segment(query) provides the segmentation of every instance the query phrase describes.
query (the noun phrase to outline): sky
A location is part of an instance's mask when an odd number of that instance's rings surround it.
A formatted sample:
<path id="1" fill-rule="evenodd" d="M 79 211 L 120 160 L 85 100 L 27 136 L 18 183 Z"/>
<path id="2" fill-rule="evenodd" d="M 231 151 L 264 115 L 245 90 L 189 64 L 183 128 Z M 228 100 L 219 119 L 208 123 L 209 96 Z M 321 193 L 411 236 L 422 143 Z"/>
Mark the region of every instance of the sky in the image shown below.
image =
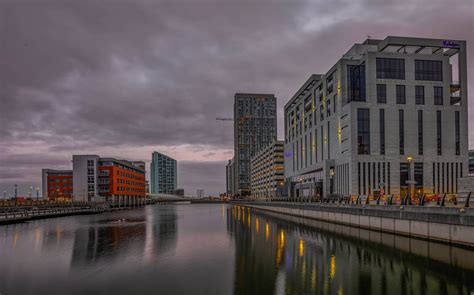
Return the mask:
<path id="1" fill-rule="evenodd" d="M 162 152 L 178 160 L 178 187 L 185 189 L 186 194 L 195 195 L 197 189 L 204 189 L 206 195 L 225 191 L 225 164 L 233 155 L 233 126 L 231 121 L 216 121 L 215 117 L 232 117 L 233 97 L 236 92 L 274 93 L 277 98 L 279 138 L 283 138 L 283 106 L 312 73 L 324 73 L 355 43 L 361 43 L 368 37 L 383 39 L 388 35 L 467 40 L 468 44 L 469 92 L 474 92 L 474 9 L 473 0 L 386 0 L 336 0 L 326 1 L 282 0 L 278 1 L 238 0 L 206 1 L 202 0 L 144 1 L 98 0 L 0 0 L 0 192 L 13 195 L 13 185 L 18 183 L 20 195 L 26 195 L 29 187 L 41 186 L 41 168 L 71 169 L 72 154 L 97 154 L 102 156 L 150 162 L 152 151 Z M 470 146 L 474 147 L 474 120 L 470 120 Z M 472 115 L 474 108 L 471 103 L 469 110 Z"/>

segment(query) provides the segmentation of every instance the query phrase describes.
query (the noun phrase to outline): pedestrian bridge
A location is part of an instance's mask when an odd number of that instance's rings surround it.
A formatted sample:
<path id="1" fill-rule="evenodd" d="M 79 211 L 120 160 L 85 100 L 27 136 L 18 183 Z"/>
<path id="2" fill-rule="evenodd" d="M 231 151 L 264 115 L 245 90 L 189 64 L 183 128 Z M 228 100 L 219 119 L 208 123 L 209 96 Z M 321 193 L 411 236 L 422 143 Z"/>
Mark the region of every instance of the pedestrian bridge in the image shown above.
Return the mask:
<path id="1" fill-rule="evenodd" d="M 196 200 L 196 198 L 189 196 L 183 196 L 168 194 L 157 194 L 147 193 L 147 198 L 151 199 L 154 202 L 189 202 L 193 200 Z"/>

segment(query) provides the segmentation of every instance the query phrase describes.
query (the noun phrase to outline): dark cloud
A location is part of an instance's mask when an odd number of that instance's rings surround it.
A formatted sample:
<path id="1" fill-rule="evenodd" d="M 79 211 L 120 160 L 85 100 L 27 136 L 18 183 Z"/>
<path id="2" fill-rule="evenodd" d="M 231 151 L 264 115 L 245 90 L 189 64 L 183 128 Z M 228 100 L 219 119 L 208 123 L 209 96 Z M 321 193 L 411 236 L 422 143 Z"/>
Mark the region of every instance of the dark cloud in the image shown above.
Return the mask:
<path id="1" fill-rule="evenodd" d="M 353 43 L 363 41 L 368 34 L 375 38 L 383 38 L 388 35 L 402 35 L 474 40 L 472 33 L 474 8 L 471 0 L 450 2 L 433 0 L 407 1 L 297 1 L 74 1 L 70 0 L 16 1 L 0 1 L 0 161 L 1 165 L 0 186 L 12 186 L 12 180 L 37 185 L 40 180 L 39 170 L 44 167 L 68 167 L 72 153 L 99 153 L 103 155 L 148 160 L 155 147 L 180 150 L 177 159 L 191 161 L 179 166 L 186 170 L 179 180 L 193 192 L 198 186 L 213 194 L 224 189 L 224 159 L 232 157 L 228 152 L 233 146 L 232 122 L 215 121 L 216 116 L 232 116 L 233 96 L 235 92 L 268 92 L 277 94 L 280 118 L 283 105 L 311 73 L 322 73 L 329 69 Z M 474 62 L 471 57 L 468 67 L 472 87 Z M 221 162 L 219 177 L 204 176 L 208 172 L 213 175 Z M 474 46 L 470 46 L 469 56 L 474 56 Z M 278 133 L 283 134 L 281 118 Z"/>

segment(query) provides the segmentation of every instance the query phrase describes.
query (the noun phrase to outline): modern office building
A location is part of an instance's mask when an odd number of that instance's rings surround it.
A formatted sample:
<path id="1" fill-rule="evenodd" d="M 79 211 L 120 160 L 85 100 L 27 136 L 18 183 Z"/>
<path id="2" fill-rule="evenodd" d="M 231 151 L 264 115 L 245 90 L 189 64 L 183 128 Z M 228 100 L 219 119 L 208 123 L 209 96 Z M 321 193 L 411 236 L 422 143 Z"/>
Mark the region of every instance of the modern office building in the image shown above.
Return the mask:
<path id="1" fill-rule="evenodd" d="M 270 197 L 281 197 L 282 195 L 284 184 L 284 141 L 276 141 L 261 149 L 251 160 L 251 187 L 252 197 L 259 199 L 264 199 Z"/>
<path id="2" fill-rule="evenodd" d="M 177 161 L 174 159 L 161 153 L 155 151 L 152 155 L 150 182 L 151 184 L 151 193 L 156 194 L 160 193 L 167 194 L 173 194 L 177 187 Z"/>
<path id="3" fill-rule="evenodd" d="M 272 94 L 236 93 L 234 99 L 234 178 L 235 192 L 241 196 L 250 196 L 250 184 L 251 180 L 250 169 L 250 161 L 257 151 L 276 140 L 277 133 L 276 112 L 276 97 Z"/>
<path id="4" fill-rule="evenodd" d="M 232 160 L 229 160 L 227 165 L 226 166 L 226 194 L 228 195 L 232 195 L 234 192 L 234 158 L 230 159 Z"/>
<path id="5" fill-rule="evenodd" d="M 467 66 L 465 41 L 400 37 L 388 37 L 383 40 L 368 39 L 361 44 L 356 44 L 325 74 L 312 75 L 301 87 L 285 106 L 285 174 L 286 186 L 291 196 L 326 195 L 375 195 L 380 193 L 404 196 L 407 192 L 418 195 L 425 193 L 456 193 L 458 186 L 458 178 L 468 174 Z"/>
<path id="6" fill-rule="evenodd" d="M 469 175 L 474 175 L 474 150 L 469 150 L 469 155 L 468 153 L 469 161 L 468 159 L 469 163 Z"/>
<path id="7" fill-rule="evenodd" d="M 42 169 L 42 187 L 43 197 L 50 199 L 72 199 L 75 201 L 92 201 L 107 202 L 117 205 L 137 205 L 143 203 L 145 196 L 145 162 L 133 162 L 111 158 L 102 158 L 97 155 L 73 155 L 73 166 L 72 170 L 62 170 Z"/>
<path id="8" fill-rule="evenodd" d="M 46 169 L 42 169 L 42 197 L 52 200 L 56 200 L 71 199 L 73 194 L 73 170 L 60 170 Z"/>
<path id="9" fill-rule="evenodd" d="M 102 158 L 97 155 L 73 155 L 73 191 L 75 200 L 94 201 L 105 201 L 110 203 L 123 205 L 138 204 L 145 196 L 145 177 L 144 162 L 134 162 L 110 158 Z"/>

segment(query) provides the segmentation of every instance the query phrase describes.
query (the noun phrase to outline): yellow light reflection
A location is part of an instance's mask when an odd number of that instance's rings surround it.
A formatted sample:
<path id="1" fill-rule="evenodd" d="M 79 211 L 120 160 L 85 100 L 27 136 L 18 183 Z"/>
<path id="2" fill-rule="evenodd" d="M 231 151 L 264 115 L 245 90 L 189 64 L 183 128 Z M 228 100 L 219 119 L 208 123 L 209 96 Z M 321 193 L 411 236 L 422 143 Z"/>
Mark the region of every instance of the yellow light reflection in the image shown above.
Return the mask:
<path id="1" fill-rule="evenodd" d="M 336 260 L 335 255 L 331 255 L 330 260 L 330 264 L 329 275 L 331 280 L 334 279 L 336 272 Z"/>
<path id="2" fill-rule="evenodd" d="M 301 258 L 304 254 L 304 242 L 301 238 L 299 241 L 299 255 Z"/>
<path id="3" fill-rule="evenodd" d="M 282 247 L 284 247 L 285 241 L 285 234 L 283 230 L 280 230 L 279 240 L 279 244 L 280 243 Z"/>
<path id="4" fill-rule="evenodd" d="M 269 226 L 267 222 L 265 225 L 265 237 L 266 241 L 268 241 L 269 233 Z"/>
<path id="5" fill-rule="evenodd" d="M 249 229 L 251 226 L 251 218 L 249 213 L 248 215 L 247 222 Z"/>
<path id="6" fill-rule="evenodd" d="M 311 287 L 312 289 L 316 289 L 317 280 L 317 276 L 316 265 L 314 264 L 312 269 L 311 276 Z"/>
<path id="7" fill-rule="evenodd" d="M 17 232 L 14 234 L 13 245 L 13 249 L 15 249 L 19 238 L 19 236 Z"/>
<path id="8" fill-rule="evenodd" d="M 338 290 L 338 295 L 343 295 L 343 289 L 341 285 Z"/>
<path id="9" fill-rule="evenodd" d="M 257 235 L 259 232 L 259 220 L 257 217 L 255 221 L 255 227 Z"/>

